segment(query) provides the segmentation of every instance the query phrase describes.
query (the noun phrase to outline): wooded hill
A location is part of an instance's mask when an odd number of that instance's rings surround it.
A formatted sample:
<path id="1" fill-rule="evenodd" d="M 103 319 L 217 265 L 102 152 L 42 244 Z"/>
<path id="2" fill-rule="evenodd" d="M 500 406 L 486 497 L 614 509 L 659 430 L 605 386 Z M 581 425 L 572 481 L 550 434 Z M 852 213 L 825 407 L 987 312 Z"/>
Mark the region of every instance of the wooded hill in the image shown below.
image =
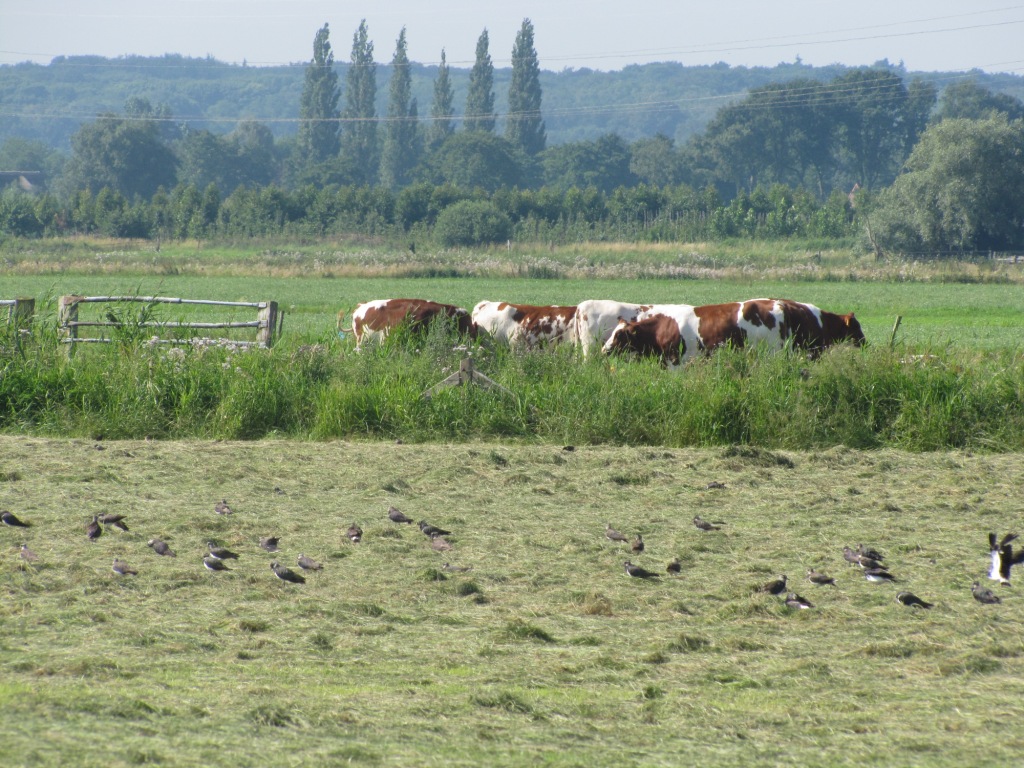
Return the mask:
<path id="1" fill-rule="evenodd" d="M 242 118 L 262 121 L 279 137 L 295 134 L 306 61 L 285 66 L 255 67 L 170 54 L 160 57 L 58 57 L 48 65 L 25 63 L 0 67 L 0 143 L 11 137 L 34 139 L 66 152 L 70 147 L 70 136 L 83 124 L 106 112 L 121 113 L 128 98 L 139 97 L 165 108 L 174 119 L 219 133 L 233 131 Z M 798 78 L 829 81 L 852 69 L 841 65 L 814 67 L 797 61 L 772 67 L 688 66 L 672 62 L 637 65 L 610 72 L 582 69 L 541 72 L 543 111 L 549 145 L 594 139 L 613 132 L 628 141 L 663 134 L 680 144 L 703 130 L 721 107 L 744 96 L 750 89 Z M 918 77 L 938 89 L 969 79 L 989 90 L 1024 100 L 1024 77 L 1010 74 L 907 72 L 902 66 L 878 63 L 908 80 Z M 437 66 L 411 64 L 412 92 L 423 115 L 429 112 Z M 470 69 L 450 68 L 457 118 L 464 108 Z M 494 70 L 495 105 L 500 116 L 506 110 L 511 68 Z M 377 63 L 377 114 L 386 114 L 390 65 Z M 343 83 L 349 64 L 335 64 Z"/>

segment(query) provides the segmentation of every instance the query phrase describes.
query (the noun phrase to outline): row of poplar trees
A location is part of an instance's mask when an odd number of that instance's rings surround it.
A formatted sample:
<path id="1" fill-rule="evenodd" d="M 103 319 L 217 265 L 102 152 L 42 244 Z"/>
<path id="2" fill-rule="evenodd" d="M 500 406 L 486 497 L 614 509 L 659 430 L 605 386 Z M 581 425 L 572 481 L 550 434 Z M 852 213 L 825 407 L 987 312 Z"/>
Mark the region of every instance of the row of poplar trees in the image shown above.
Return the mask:
<path id="1" fill-rule="evenodd" d="M 425 151 L 437 150 L 455 131 L 454 93 L 444 49 L 434 84 L 433 101 L 425 132 L 420 130 L 417 100 L 413 97 L 405 28 L 399 35 L 392 61 L 387 116 L 383 121 L 376 116 L 376 66 L 365 18 L 353 36 L 351 59 L 345 82 L 344 106 L 338 106 L 342 96 L 329 38 L 329 27 L 326 23 L 315 35 L 312 60 L 305 73 L 294 169 L 297 183 L 325 184 L 336 178 L 354 179 L 363 184 L 379 184 L 393 190 L 405 186 Z M 505 138 L 515 149 L 532 158 L 546 147 L 546 133 L 541 111 L 540 67 L 534 44 L 534 29 L 530 20 L 525 18 L 514 43 Z M 463 130 L 494 134 L 496 125 L 495 100 L 488 31 L 484 30 L 478 40 L 462 121 Z"/>

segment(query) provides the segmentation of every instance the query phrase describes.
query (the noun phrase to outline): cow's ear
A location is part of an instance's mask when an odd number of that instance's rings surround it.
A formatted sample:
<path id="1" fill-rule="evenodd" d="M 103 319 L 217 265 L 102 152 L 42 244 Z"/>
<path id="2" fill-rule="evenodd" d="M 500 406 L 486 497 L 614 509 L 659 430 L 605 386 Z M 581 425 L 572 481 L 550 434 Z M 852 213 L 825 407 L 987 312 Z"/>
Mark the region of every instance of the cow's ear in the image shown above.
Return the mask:
<path id="1" fill-rule="evenodd" d="M 847 315 L 843 317 L 847 326 L 851 326 L 851 322 L 855 320 L 855 316 L 853 312 L 852 312 Z"/>

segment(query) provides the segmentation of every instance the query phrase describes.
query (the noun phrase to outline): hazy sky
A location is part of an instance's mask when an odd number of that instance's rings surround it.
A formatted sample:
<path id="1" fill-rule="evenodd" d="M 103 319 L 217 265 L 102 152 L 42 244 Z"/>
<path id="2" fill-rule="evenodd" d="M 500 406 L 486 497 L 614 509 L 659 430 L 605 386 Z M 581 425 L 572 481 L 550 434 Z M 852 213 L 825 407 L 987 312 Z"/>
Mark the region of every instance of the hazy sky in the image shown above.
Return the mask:
<path id="1" fill-rule="evenodd" d="M 533 20 L 536 46 L 542 69 L 584 68 L 614 70 L 636 62 L 677 61 L 687 64 L 773 65 L 799 58 L 809 64 L 868 65 L 885 58 L 915 71 L 962 71 L 976 68 L 992 72 L 1024 72 L 1024 5 L 978 0 L 725 0 L 698 3 L 679 0 L 535 0 L 488 2 L 481 0 L 381 0 L 359 3 L 345 0 L 0 0 L 0 65 L 26 61 L 46 63 L 56 56 L 90 54 L 106 56 L 180 54 L 254 65 L 305 62 L 311 58 L 314 34 L 327 21 L 336 60 L 348 61 L 354 32 L 365 17 L 377 62 L 390 62 L 400 29 L 406 27 L 410 60 L 436 64 L 444 47 L 450 66 L 472 66 L 477 38 L 486 27 L 494 66 L 507 67 L 515 37 L 524 18 Z"/>

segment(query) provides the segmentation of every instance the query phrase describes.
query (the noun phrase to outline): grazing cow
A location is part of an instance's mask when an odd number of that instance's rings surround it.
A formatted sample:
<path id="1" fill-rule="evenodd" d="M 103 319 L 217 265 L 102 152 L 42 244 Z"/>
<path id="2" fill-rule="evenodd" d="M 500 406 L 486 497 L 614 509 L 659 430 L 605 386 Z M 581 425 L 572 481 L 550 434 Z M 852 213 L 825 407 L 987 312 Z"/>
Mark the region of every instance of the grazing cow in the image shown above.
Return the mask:
<path id="1" fill-rule="evenodd" d="M 574 342 L 576 306 L 538 306 L 489 301 L 481 301 L 472 310 L 472 320 L 481 329 L 487 332 L 497 341 L 514 346 L 523 346 L 531 348 L 543 343 Z"/>
<path id="2" fill-rule="evenodd" d="M 588 300 L 578 304 L 575 319 L 575 340 L 582 350 L 585 358 L 594 346 L 600 347 L 604 345 L 619 322 L 640 319 L 641 315 L 650 309 L 650 305 L 632 304 L 606 300 Z"/>
<path id="3" fill-rule="evenodd" d="M 851 341 L 858 346 L 864 343 L 864 336 L 859 323 L 853 314 L 839 315 L 821 310 L 813 305 L 786 300 L 755 299 L 749 301 L 694 307 L 683 305 L 654 305 L 643 319 L 620 322 L 603 348 L 604 353 L 616 351 L 631 351 L 643 355 L 659 356 L 668 367 L 677 367 L 701 352 L 708 353 L 716 347 L 730 343 L 737 347 L 765 344 L 772 349 L 782 349 L 788 341 L 794 348 L 807 350 L 813 357 L 836 342 Z"/>
<path id="4" fill-rule="evenodd" d="M 352 314 L 352 329 L 342 328 L 344 310 L 338 315 L 338 329 L 344 332 L 353 332 L 356 342 L 356 350 L 360 350 L 364 340 L 382 341 L 392 329 L 403 323 L 407 323 L 412 327 L 425 328 L 438 317 L 452 318 L 459 333 L 476 337 L 476 329 L 467 310 L 453 305 L 418 299 L 381 299 L 358 304 Z"/>

